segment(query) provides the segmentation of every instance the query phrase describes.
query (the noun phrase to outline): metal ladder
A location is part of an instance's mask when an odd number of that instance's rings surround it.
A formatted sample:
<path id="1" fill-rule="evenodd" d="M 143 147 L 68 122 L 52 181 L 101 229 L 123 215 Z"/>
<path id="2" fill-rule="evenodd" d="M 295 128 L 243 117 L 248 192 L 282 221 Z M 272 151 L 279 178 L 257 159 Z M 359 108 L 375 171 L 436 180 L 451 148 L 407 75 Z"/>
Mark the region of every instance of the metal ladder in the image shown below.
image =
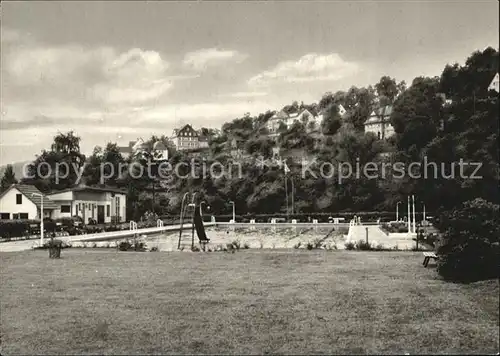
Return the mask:
<path id="1" fill-rule="evenodd" d="M 185 193 L 182 200 L 181 207 L 180 224 L 178 245 L 178 249 L 181 250 L 182 240 L 191 237 L 191 249 L 195 248 L 194 247 L 194 238 L 195 232 L 194 219 L 194 215 L 196 207 L 195 200 L 197 192 L 196 192 L 191 195 L 191 203 L 186 203 L 186 199 L 190 193 Z M 191 230 L 189 235 L 189 230 L 184 227 L 184 222 L 185 224 L 186 217 L 189 217 L 191 222 Z"/>

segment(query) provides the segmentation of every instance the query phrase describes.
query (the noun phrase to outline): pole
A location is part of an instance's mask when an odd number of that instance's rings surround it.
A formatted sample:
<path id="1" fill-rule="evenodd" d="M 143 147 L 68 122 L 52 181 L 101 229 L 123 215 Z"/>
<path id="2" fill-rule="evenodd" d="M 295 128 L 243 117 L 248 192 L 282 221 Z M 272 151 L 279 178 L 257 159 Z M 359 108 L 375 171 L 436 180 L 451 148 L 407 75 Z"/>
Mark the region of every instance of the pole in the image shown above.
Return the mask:
<path id="1" fill-rule="evenodd" d="M 416 225 L 415 208 L 415 199 L 414 195 L 412 195 L 413 209 L 413 233 L 416 233 Z"/>
<path id="2" fill-rule="evenodd" d="M 368 227 L 365 228 L 366 232 L 366 244 L 368 244 Z"/>
<path id="3" fill-rule="evenodd" d="M 292 209 L 292 216 L 294 213 L 294 183 L 293 178 L 294 177 L 290 176 L 291 184 L 292 201 L 292 206 L 291 211 Z"/>
<path id="4" fill-rule="evenodd" d="M 236 223 L 235 218 L 235 203 L 236 202 L 232 201 L 233 209 L 233 222 Z"/>
<path id="5" fill-rule="evenodd" d="M 287 220 L 288 222 L 289 215 L 288 198 L 287 180 L 288 178 L 285 173 L 285 187 L 286 203 L 286 212 Z"/>
<path id="6" fill-rule="evenodd" d="M 410 196 L 408 196 L 408 214 L 407 221 L 408 229 L 408 233 L 411 233 L 411 219 L 410 202 Z"/>
<path id="7" fill-rule="evenodd" d="M 44 223 L 43 218 L 44 220 L 43 202 L 43 197 L 44 196 L 40 195 L 41 201 L 41 246 L 43 246 L 44 236 Z"/>
<path id="8" fill-rule="evenodd" d="M 398 210 L 399 204 L 402 202 L 399 202 L 401 201 L 397 202 L 396 211 L 396 222 L 400 221 L 399 220 L 399 208 Z"/>
<path id="9" fill-rule="evenodd" d="M 423 221 L 427 220 L 425 218 L 425 204 L 423 204 Z"/>
<path id="10" fill-rule="evenodd" d="M 31 196 L 39 196 L 41 200 L 41 206 L 40 221 L 41 219 L 40 226 L 40 245 L 43 246 L 44 238 L 44 224 L 43 220 L 44 216 L 43 211 L 43 195 L 41 194 L 36 193 L 32 193 Z"/>

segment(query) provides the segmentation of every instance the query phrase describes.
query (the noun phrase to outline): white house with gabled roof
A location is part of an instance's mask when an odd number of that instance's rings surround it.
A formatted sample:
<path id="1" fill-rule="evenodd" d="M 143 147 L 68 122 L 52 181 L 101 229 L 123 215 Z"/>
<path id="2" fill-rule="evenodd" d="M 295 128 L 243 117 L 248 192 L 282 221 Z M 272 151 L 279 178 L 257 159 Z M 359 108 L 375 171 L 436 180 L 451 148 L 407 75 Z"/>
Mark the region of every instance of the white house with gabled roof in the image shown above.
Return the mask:
<path id="1" fill-rule="evenodd" d="M 371 132 L 375 134 L 380 139 L 386 139 L 395 134 L 394 128 L 390 122 L 390 118 L 393 109 L 392 105 L 386 105 L 378 108 L 371 113 L 369 117 L 364 124 L 365 133 Z"/>
<path id="2" fill-rule="evenodd" d="M 42 198 L 43 200 L 43 210 L 45 218 L 53 218 L 53 213 L 57 207 L 55 203 L 49 199 L 33 185 L 21 184 L 12 185 L 0 195 L 0 219 L 5 220 L 30 219 L 40 219 L 42 204 Z"/>

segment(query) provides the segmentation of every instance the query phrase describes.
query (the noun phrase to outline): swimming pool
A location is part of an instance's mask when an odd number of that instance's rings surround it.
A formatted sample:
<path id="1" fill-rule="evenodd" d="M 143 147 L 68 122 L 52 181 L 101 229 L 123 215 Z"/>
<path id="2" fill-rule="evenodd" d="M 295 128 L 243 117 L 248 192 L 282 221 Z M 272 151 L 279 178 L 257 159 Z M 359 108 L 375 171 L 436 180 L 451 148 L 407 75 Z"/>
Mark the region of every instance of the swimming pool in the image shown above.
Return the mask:
<path id="1" fill-rule="evenodd" d="M 251 227 L 222 227 L 210 227 L 206 229 L 210 243 L 206 246 L 214 250 L 219 245 L 224 246 L 227 244 L 238 241 L 242 249 L 246 245 L 251 249 L 260 248 L 266 249 L 281 248 L 306 248 L 307 244 L 317 241 L 322 241 L 322 245 L 334 248 L 335 245 L 340 249 L 344 248 L 345 236 L 349 229 L 345 227 L 322 226 L 280 227 L 263 227 L 259 226 Z M 173 251 L 177 250 L 179 234 L 177 231 L 149 236 L 144 238 L 147 244 L 148 248 L 156 247 L 161 251 Z M 190 249 L 190 242 L 189 237 L 183 239 L 183 246 Z M 195 245 L 198 245 L 198 240 L 195 235 Z M 185 231 L 185 236 L 189 236 L 189 232 Z"/>

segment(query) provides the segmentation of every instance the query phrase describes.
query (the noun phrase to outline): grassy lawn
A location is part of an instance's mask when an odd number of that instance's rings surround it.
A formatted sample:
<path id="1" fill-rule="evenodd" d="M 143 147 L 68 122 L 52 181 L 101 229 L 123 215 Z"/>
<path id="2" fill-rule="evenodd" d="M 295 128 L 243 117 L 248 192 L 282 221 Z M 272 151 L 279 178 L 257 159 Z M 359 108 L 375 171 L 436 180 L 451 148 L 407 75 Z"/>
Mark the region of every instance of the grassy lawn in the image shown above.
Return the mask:
<path id="1" fill-rule="evenodd" d="M 1 254 L 1 309 L 1 354 L 173 354 L 198 353 L 252 354 L 425 353 L 497 353 L 499 334 L 499 281 L 489 281 L 466 285 L 451 284 L 437 280 L 435 269 L 422 267 L 422 253 L 402 252 L 308 251 L 294 250 L 242 250 L 236 253 L 142 253 L 84 249 L 66 249 L 59 260 L 49 260 L 47 251 L 32 251 Z"/>

